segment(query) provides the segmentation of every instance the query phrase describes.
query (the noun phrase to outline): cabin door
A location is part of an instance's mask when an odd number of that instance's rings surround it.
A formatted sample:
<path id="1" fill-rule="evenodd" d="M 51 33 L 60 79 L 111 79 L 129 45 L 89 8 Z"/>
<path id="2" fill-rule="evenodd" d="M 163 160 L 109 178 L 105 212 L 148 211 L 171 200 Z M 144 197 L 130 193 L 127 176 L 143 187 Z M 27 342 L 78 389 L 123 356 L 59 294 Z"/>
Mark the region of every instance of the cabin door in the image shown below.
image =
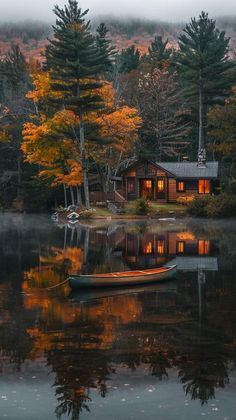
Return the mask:
<path id="1" fill-rule="evenodd" d="M 153 200 L 154 198 L 154 180 L 150 179 L 141 179 L 140 182 L 140 197 L 143 197 L 149 200 Z"/>

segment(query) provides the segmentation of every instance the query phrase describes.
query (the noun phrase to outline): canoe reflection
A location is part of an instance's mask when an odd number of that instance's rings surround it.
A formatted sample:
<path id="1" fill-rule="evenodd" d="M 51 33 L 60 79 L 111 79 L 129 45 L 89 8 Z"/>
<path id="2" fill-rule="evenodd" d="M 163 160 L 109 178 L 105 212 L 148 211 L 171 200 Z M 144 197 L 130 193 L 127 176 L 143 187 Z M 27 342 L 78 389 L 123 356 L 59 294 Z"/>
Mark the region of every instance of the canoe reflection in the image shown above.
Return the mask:
<path id="1" fill-rule="evenodd" d="M 87 302 L 103 298 L 110 297 L 135 294 L 141 294 L 145 292 L 158 292 L 171 290 L 175 290 L 177 287 L 177 282 L 172 280 L 165 283 L 152 284 L 144 286 L 122 287 L 115 287 L 117 288 L 112 287 L 106 288 L 107 287 L 100 288 L 88 289 L 84 289 L 73 291 L 69 294 L 69 299 L 75 302 Z"/>

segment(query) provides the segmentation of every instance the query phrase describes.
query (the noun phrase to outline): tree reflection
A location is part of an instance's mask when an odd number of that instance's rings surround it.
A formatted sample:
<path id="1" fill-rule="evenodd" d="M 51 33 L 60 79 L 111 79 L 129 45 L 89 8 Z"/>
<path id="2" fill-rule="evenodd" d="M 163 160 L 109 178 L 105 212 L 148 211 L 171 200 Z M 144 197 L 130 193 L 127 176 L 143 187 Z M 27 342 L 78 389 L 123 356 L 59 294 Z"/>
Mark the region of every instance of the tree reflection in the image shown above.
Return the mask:
<path id="1" fill-rule="evenodd" d="M 215 398 L 215 388 L 223 388 L 229 381 L 228 375 L 229 361 L 232 356 L 232 351 L 230 352 L 226 337 L 222 336 L 220 337 L 218 333 L 198 324 L 190 324 L 179 332 L 179 341 L 181 342 L 178 357 L 176 363 L 179 373 L 179 377 L 186 393 L 186 395 L 190 395 L 191 399 L 196 399 L 200 400 L 202 405 L 208 402 L 209 399 Z"/>
<path id="2" fill-rule="evenodd" d="M 50 240 L 42 233 L 34 248 L 34 256 L 22 258 L 24 278 L 21 284 L 21 294 L 17 294 L 5 280 L 6 287 L 0 288 L 0 347 L 2 364 L 10 362 L 19 370 L 25 360 L 37 361 L 45 358 L 49 367 L 55 375 L 54 385 L 57 402 L 56 414 L 58 418 L 65 415 L 74 420 L 78 420 L 82 411 L 89 411 L 93 392 L 97 392 L 103 398 L 109 394 L 108 381 L 125 372 L 139 369 L 152 375 L 159 381 L 167 378 L 171 369 L 177 370 L 179 379 L 187 396 L 204 404 L 215 396 L 216 389 L 225 387 L 229 382 L 230 367 L 236 360 L 235 342 L 236 338 L 235 284 L 233 276 L 235 269 L 235 232 L 227 233 L 208 225 L 208 231 L 202 226 L 192 229 L 183 226 L 169 230 L 159 226 L 144 224 L 140 225 L 130 225 L 87 229 L 67 227 L 56 233 L 51 233 Z M 154 264 L 175 258 L 177 252 L 185 252 L 183 261 L 207 258 L 217 250 L 221 272 L 204 272 L 204 280 L 199 294 L 197 271 L 183 271 L 172 289 L 168 283 L 161 288 L 159 284 L 151 290 L 131 291 L 123 294 L 94 299 L 85 299 L 68 298 L 69 289 L 66 284 L 52 291 L 47 289 L 65 280 L 68 272 L 99 272 L 131 268 L 137 261 Z M 185 247 L 177 248 L 178 241 L 185 242 Z M 4 241 L 4 253 L 8 249 Z"/>

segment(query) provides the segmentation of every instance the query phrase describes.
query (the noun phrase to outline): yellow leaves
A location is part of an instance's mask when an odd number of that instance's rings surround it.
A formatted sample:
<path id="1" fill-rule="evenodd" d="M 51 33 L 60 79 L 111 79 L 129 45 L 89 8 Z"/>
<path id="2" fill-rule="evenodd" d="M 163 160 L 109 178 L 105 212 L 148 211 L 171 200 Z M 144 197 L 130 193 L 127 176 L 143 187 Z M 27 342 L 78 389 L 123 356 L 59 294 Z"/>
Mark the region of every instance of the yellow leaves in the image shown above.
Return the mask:
<path id="1" fill-rule="evenodd" d="M 76 161 L 72 159 L 68 159 L 66 162 L 66 168 L 67 172 L 60 171 L 59 167 L 54 173 L 54 177 L 53 186 L 60 185 L 60 184 L 70 186 L 80 186 L 82 183 L 82 171 L 81 164 Z M 46 171 L 41 171 L 42 175 L 44 175 Z M 50 175 L 50 169 L 46 172 Z"/>
<path id="2" fill-rule="evenodd" d="M 81 185 L 82 177 L 81 165 L 76 159 L 78 152 L 71 138 L 75 130 L 79 125 L 79 119 L 72 111 L 62 110 L 56 113 L 50 118 L 46 119 L 42 116 L 40 126 L 30 122 L 24 124 L 23 135 L 24 140 L 21 147 L 25 155 L 26 159 L 29 163 L 35 163 L 39 164 L 43 167 L 39 174 L 42 177 L 50 179 L 51 185 L 56 186 L 62 184 L 73 186 Z M 68 134 L 68 139 L 65 135 L 66 131 Z"/>
<path id="3" fill-rule="evenodd" d="M 142 120 L 138 115 L 136 109 L 126 106 L 123 107 L 108 114 L 102 116 L 97 120 L 101 127 L 101 134 L 106 137 L 111 137 L 115 139 L 124 139 L 131 136 L 137 137 L 136 136 L 137 129 L 141 126 Z"/>
<path id="4" fill-rule="evenodd" d="M 96 89 L 96 94 L 100 95 L 102 98 L 103 99 L 105 108 L 110 109 L 114 107 L 115 99 L 115 92 L 111 83 L 105 81 L 101 88 Z"/>
<path id="5" fill-rule="evenodd" d="M 52 112 L 51 99 L 62 98 L 65 94 L 64 86 L 60 93 L 60 81 L 56 80 L 58 91 L 53 85 L 53 79 L 50 73 L 36 69 L 33 73 L 33 81 L 35 89 L 27 94 L 28 98 L 35 102 L 38 108 L 42 105 L 43 110 L 38 117 L 24 124 L 22 150 L 24 152 L 26 161 L 41 165 L 40 175 L 50 180 L 52 186 L 63 184 L 70 186 L 77 186 L 82 184 L 82 175 L 80 159 L 80 119 L 72 110 L 62 109 L 49 116 Z M 111 83 L 88 78 L 81 81 L 84 89 L 81 90 L 81 96 L 100 97 L 103 103 L 103 108 L 96 111 L 83 113 L 83 123 L 91 132 L 91 138 L 107 138 L 110 142 L 110 147 L 93 143 L 87 136 L 85 151 L 87 155 L 93 156 L 98 163 L 105 159 L 107 163 L 112 164 L 112 159 L 109 152 L 110 148 L 117 156 L 117 152 L 128 153 L 133 149 L 137 135 L 137 131 L 142 122 L 136 109 L 126 106 L 117 106 L 115 92 Z M 94 88 L 87 90 L 86 85 Z"/>
<path id="6" fill-rule="evenodd" d="M 33 83 L 35 88 L 34 90 L 27 93 L 26 96 L 27 98 L 32 100 L 36 103 L 40 101 L 45 102 L 49 99 L 52 98 L 59 98 L 63 97 L 62 93 L 60 92 L 55 92 L 51 87 L 51 83 L 52 83 L 50 74 L 51 73 L 40 70 L 38 71 L 37 71 L 32 75 L 33 79 Z"/>

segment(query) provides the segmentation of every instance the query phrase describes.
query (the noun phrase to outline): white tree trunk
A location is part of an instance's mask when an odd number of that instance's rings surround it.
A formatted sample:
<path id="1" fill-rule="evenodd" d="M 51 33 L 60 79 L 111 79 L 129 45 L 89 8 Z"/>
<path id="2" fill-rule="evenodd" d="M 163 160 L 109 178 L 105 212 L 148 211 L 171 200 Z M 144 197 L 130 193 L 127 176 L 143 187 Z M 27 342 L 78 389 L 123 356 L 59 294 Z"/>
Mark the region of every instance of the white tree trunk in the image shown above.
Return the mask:
<path id="1" fill-rule="evenodd" d="M 199 82 L 199 127 L 198 146 L 198 152 L 200 152 L 204 147 L 204 143 L 203 124 L 203 101 L 202 82 L 202 76 L 201 71 L 200 69 Z"/>
<path id="2" fill-rule="evenodd" d="M 67 208 L 68 207 L 67 194 L 66 188 L 65 184 L 63 184 L 64 198 L 64 207 Z"/>
<path id="3" fill-rule="evenodd" d="M 85 205 L 86 209 L 90 209 L 89 192 L 88 182 L 87 169 L 87 164 L 85 156 L 85 143 L 84 128 L 82 120 L 82 116 L 81 115 L 80 130 L 80 145 L 81 159 L 83 178 L 84 193 L 85 201 Z"/>

